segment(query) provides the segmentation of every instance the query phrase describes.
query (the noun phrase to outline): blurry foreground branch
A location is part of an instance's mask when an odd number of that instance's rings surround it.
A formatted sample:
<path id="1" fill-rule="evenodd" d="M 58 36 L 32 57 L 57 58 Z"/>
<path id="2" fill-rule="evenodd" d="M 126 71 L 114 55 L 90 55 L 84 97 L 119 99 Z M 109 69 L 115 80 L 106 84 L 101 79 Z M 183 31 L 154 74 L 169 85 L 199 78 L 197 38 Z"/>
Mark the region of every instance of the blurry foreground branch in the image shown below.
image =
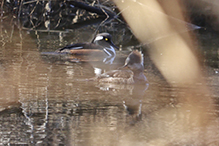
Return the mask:
<path id="1" fill-rule="evenodd" d="M 181 84 L 194 82 L 196 79 L 200 79 L 199 65 L 195 56 L 191 50 L 192 48 L 191 38 L 187 31 L 182 34 L 178 33 L 182 30 L 186 30 L 186 23 L 180 23 L 174 24 L 175 22 L 183 21 L 183 17 L 180 10 L 180 6 L 177 1 L 171 1 L 171 4 L 166 4 L 169 3 L 164 1 L 162 5 L 157 1 L 151 0 L 143 1 L 145 0 L 135 1 L 127 1 L 123 2 L 119 1 L 115 1 L 115 2 L 122 12 L 122 14 L 132 29 L 137 38 L 142 42 L 146 44 L 149 40 L 153 40 L 153 42 L 150 41 L 150 45 L 149 46 L 153 49 L 149 49 L 151 57 L 166 79 L 171 83 L 172 81 L 177 82 Z M 171 16 L 173 14 L 176 16 Z M 174 19 L 175 21 L 170 21 Z"/>
<path id="2" fill-rule="evenodd" d="M 192 129 L 209 126 L 211 114 L 209 116 L 209 111 L 213 112 L 212 102 L 209 96 L 209 92 L 203 81 L 202 74 L 198 60 L 193 50 L 195 46 L 193 44 L 194 38 L 192 38 L 188 31 L 181 34 L 182 30 L 187 30 L 187 24 L 184 19 L 181 9 L 183 7 L 177 0 L 173 1 L 145 0 L 139 0 L 135 1 L 129 0 L 121 1 L 123 0 L 114 0 L 114 1 L 121 11 L 123 16 L 131 28 L 136 37 L 143 43 L 149 44 L 150 50 L 150 56 L 158 68 L 169 83 L 170 85 L 179 87 L 179 92 L 178 90 L 180 104 L 178 104 L 176 109 L 177 115 L 172 115 L 173 111 L 171 110 L 167 110 L 161 114 L 169 118 L 162 120 L 163 124 L 173 120 L 169 117 L 178 117 L 176 127 L 182 127 L 175 139 L 172 139 L 171 133 L 176 130 L 170 126 L 163 127 L 161 128 L 170 130 L 165 132 L 167 143 L 171 141 L 177 141 L 181 140 L 180 135 L 187 135 L 188 139 L 186 140 L 192 139 L 201 142 L 200 133 L 194 136 L 192 133 Z M 186 117 L 191 121 L 186 124 L 184 123 Z"/>

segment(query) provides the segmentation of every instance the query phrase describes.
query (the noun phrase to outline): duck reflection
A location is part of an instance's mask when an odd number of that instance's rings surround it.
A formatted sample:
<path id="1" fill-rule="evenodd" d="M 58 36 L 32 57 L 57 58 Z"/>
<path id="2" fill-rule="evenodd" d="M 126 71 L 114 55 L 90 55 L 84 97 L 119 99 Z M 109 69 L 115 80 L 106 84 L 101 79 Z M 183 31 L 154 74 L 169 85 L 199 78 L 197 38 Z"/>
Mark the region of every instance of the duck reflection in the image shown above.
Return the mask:
<path id="1" fill-rule="evenodd" d="M 138 85 L 134 84 L 128 85 L 130 84 L 120 84 L 104 83 L 99 83 L 94 86 L 98 87 L 100 90 L 105 91 L 111 91 L 108 93 L 115 96 L 118 95 L 123 95 L 129 93 L 129 95 L 142 96 L 144 95 L 149 86 L 149 84 L 148 83 L 143 85 Z"/>
<path id="2" fill-rule="evenodd" d="M 128 122 L 132 125 L 134 125 L 137 121 L 141 120 L 142 112 L 142 103 L 140 99 L 139 101 L 135 101 L 130 104 L 131 103 L 127 104 L 124 100 L 123 102 L 123 105 L 128 114 L 129 115 L 130 115 L 132 119 Z"/>
<path id="3" fill-rule="evenodd" d="M 101 83 L 96 85 L 100 90 L 105 91 L 109 94 L 113 96 L 117 99 L 115 100 L 120 100 L 120 104 L 122 104 L 124 108 L 126 117 L 126 120 L 128 124 L 133 125 L 137 122 L 141 120 L 142 114 L 144 114 L 144 112 L 142 112 L 142 105 L 143 107 L 142 101 L 146 96 L 147 98 L 147 91 L 149 87 L 149 84 L 141 85 L 143 84 L 134 84 L 130 85 L 124 84 L 120 84 L 104 83 L 106 84 Z"/>

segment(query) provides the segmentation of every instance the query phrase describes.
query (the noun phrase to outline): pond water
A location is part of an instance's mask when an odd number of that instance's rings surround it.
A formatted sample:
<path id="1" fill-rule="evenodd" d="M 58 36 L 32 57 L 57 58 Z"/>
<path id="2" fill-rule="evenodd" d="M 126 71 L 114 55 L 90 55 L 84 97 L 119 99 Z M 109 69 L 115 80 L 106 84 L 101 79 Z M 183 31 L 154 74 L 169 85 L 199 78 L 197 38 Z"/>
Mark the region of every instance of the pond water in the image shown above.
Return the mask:
<path id="1" fill-rule="evenodd" d="M 149 57 L 145 53 L 145 73 L 149 81 L 149 85 L 125 85 L 103 84 L 79 80 L 94 77 L 94 64 L 86 63 L 72 63 L 62 59 L 52 56 L 42 56 L 41 52 L 53 51 L 70 43 L 80 41 L 82 42 L 91 40 L 95 31 L 95 26 L 69 31 L 48 32 L 36 31 L 29 31 L 18 29 L 19 27 L 9 19 L 5 19 L 1 24 L 0 63 L 0 141 L 2 145 L 18 144 L 25 145 L 73 145 L 77 146 L 92 145 L 180 145 L 198 145 L 203 142 L 212 145 L 218 145 L 219 133 L 218 135 L 219 126 L 217 114 L 218 100 L 219 94 L 218 89 L 219 85 L 218 66 L 218 55 L 215 49 L 206 50 L 207 47 L 215 48 L 218 44 L 213 44 L 212 41 L 217 42 L 218 36 L 214 34 L 208 39 L 210 32 L 203 34 L 198 33 L 200 41 L 204 37 L 200 44 L 203 51 L 207 56 L 205 60 L 203 58 L 205 77 L 207 84 L 211 92 L 204 95 L 199 90 L 203 85 L 199 83 L 181 89 L 177 87 L 170 87 L 156 68 L 151 61 Z M 101 28 L 102 32 L 106 31 L 111 33 L 114 41 L 116 45 L 120 45 L 125 48 L 138 45 L 138 43 L 128 29 L 123 26 L 118 26 L 118 31 L 115 29 L 111 31 L 107 28 Z M 192 103 L 199 102 L 197 110 L 193 110 L 195 105 L 186 104 L 182 97 L 187 96 L 187 91 L 192 88 L 197 88 L 198 92 L 191 93 L 205 98 L 195 99 Z M 209 107 L 209 96 L 211 98 L 215 108 Z M 215 115 L 207 119 L 207 115 Z M 215 54 L 217 59 L 211 59 Z M 201 111 L 207 111 L 204 115 Z"/>

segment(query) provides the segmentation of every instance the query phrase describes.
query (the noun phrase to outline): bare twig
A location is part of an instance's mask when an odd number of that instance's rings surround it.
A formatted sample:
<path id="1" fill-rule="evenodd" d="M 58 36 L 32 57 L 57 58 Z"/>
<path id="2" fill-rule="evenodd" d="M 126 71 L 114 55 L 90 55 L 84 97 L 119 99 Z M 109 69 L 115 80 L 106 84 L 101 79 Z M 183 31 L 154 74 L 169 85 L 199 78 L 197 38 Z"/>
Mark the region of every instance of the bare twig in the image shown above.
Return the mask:
<path id="1" fill-rule="evenodd" d="M 32 15 L 35 10 L 37 5 L 38 5 L 39 1 L 40 0 L 37 0 L 36 4 L 32 11 L 31 11 L 29 15 Z"/>
<path id="2" fill-rule="evenodd" d="M 23 5 L 33 3 L 39 1 L 37 0 L 33 0 L 31 1 L 23 2 Z"/>
<path id="3" fill-rule="evenodd" d="M 3 9 L 4 1 L 2 1 L 1 6 L 1 19 L 3 16 Z"/>
<path id="4" fill-rule="evenodd" d="M 18 16 L 18 19 L 20 19 L 21 11 L 23 3 L 23 0 L 20 1 Z"/>

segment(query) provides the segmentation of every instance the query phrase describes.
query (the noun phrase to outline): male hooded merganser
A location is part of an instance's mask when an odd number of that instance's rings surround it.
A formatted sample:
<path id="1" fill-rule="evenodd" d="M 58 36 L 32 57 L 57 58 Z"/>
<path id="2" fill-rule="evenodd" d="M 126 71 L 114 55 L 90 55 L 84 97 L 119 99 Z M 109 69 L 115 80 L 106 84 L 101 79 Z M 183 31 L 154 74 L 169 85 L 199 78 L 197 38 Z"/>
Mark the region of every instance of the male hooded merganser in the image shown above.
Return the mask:
<path id="1" fill-rule="evenodd" d="M 112 70 L 104 73 L 94 78 L 93 79 L 99 82 L 123 84 L 145 84 L 148 82 L 146 77 L 143 72 L 144 72 L 143 59 L 143 54 L 140 52 L 136 50 L 135 50 L 131 52 L 126 59 L 125 62 L 124 66 L 121 67 L 117 70 Z M 124 69 L 127 68 L 129 69 Z"/>
<path id="2" fill-rule="evenodd" d="M 118 47 L 112 42 L 112 38 L 110 34 L 108 33 L 99 33 L 101 34 L 97 34 L 95 38 L 93 39 L 91 43 L 86 42 L 84 43 L 78 43 L 69 45 L 56 51 L 56 52 L 60 53 L 64 53 L 77 56 L 82 55 L 88 56 L 92 55 L 93 57 L 97 57 L 104 56 L 103 61 L 105 63 L 113 64 L 112 63 L 116 55 L 115 48 L 118 49 Z"/>

